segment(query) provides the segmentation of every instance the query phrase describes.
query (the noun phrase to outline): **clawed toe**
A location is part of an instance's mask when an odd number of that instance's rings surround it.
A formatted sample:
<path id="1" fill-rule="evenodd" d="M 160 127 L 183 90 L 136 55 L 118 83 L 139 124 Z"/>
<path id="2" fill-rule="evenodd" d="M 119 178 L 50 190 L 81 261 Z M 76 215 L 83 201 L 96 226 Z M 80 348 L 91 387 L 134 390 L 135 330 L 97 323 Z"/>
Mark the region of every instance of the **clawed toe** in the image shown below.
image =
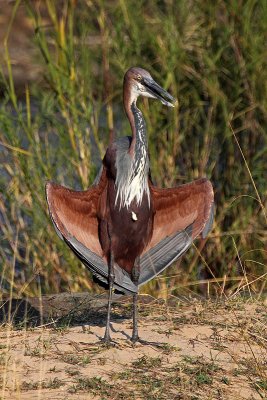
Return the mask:
<path id="1" fill-rule="evenodd" d="M 141 342 L 141 340 L 138 335 L 136 336 L 132 336 L 131 339 L 130 338 L 132 344 L 134 345 L 139 342 L 140 344 Z"/>
<path id="2" fill-rule="evenodd" d="M 114 346 L 118 345 L 118 343 L 110 338 L 111 337 L 103 337 L 100 341 L 100 342 L 103 346 L 110 347 L 116 347 Z"/>

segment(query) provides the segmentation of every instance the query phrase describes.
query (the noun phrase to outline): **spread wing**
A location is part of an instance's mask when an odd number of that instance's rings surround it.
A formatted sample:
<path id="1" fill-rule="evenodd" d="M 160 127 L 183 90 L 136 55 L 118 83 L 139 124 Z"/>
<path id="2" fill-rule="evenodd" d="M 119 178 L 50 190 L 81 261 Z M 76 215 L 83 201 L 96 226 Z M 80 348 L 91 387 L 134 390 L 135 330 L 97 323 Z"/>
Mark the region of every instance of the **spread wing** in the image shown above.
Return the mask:
<path id="1" fill-rule="evenodd" d="M 206 237 L 212 225 L 213 219 L 213 205 L 214 197 L 211 183 L 206 179 L 200 179 L 191 183 L 170 189 L 160 189 L 153 186 L 150 187 L 153 200 L 153 205 L 155 213 L 152 238 L 141 256 L 141 269 L 139 285 L 142 285 L 160 273 L 185 252 L 190 246 L 195 238 L 202 232 L 202 237 Z"/>
<path id="2" fill-rule="evenodd" d="M 86 191 L 74 191 L 50 182 L 46 186 L 46 192 L 50 215 L 56 230 L 61 239 L 63 239 L 76 255 L 93 274 L 101 281 L 106 284 L 108 283 L 108 265 L 99 241 L 97 213 L 99 202 L 104 193 L 107 185 L 106 171 L 103 167 L 101 175 L 97 179 L 94 185 Z M 115 288 L 128 292 L 136 292 L 137 288 L 131 280 L 129 274 L 115 264 Z"/>

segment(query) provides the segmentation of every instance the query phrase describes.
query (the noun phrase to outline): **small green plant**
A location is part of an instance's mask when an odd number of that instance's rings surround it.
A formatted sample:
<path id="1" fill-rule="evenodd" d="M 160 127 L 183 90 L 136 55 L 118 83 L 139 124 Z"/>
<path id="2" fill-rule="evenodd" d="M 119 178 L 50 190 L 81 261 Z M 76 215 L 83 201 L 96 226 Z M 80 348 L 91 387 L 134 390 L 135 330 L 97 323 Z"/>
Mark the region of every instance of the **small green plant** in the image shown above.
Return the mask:
<path id="1" fill-rule="evenodd" d="M 25 382 L 27 381 L 22 382 L 21 389 L 21 390 L 26 391 L 30 390 L 47 389 L 57 389 L 65 384 L 63 381 L 56 377 L 47 381 L 37 382 Z"/>
<path id="2" fill-rule="evenodd" d="M 56 377 L 54 378 L 47 381 L 49 382 L 43 382 L 42 384 L 42 388 L 47 389 L 57 389 L 66 384 L 65 383 L 65 382 Z"/>
<path id="3" fill-rule="evenodd" d="M 44 357 L 44 349 L 39 345 L 37 345 L 37 346 L 31 349 L 28 345 L 26 348 L 24 354 L 25 356 L 38 357 Z"/>
<path id="4" fill-rule="evenodd" d="M 80 391 L 89 392 L 102 395 L 109 394 L 109 390 L 113 387 L 106 382 L 106 381 L 101 378 L 97 377 L 90 378 L 80 377 L 81 378 L 77 378 L 76 383 L 71 387 L 67 390 L 71 393 L 75 393 Z"/>
<path id="5" fill-rule="evenodd" d="M 266 391 L 267 394 L 267 379 L 263 379 L 261 380 L 257 380 L 253 385 L 256 389 L 260 389 Z"/>
<path id="6" fill-rule="evenodd" d="M 23 381 L 20 388 L 22 391 L 35 390 L 37 390 L 40 386 L 40 382 L 31 382 Z"/>
<path id="7" fill-rule="evenodd" d="M 174 352 L 176 352 L 180 350 L 180 348 L 176 346 L 168 344 L 169 343 L 161 343 L 159 347 L 161 348 L 164 354 L 170 354 Z"/>
<path id="8" fill-rule="evenodd" d="M 160 366 L 161 366 L 162 361 L 163 360 L 159 357 L 154 358 L 152 357 L 143 356 L 132 362 L 132 366 L 134 367 L 147 369 L 156 368 Z"/>
<path id="9" fill-rule="evenodd" d="M 229 385 L 230 383 L 230 381 L 228 377 L 224 376 L 221 378 L 221 380 L 224 384 Z"/>
<path id="10" fill-rule="evenodd" d="M 81 355 L 73 353 L 71 354 L 64 354 L 62 357 L 62 361 L 67 362 L 65 363 L 76 365 L 74 364 L 82 365 L 86 365 L 91 362 L 91 357 L 90 357 L 87 355 Z"/>
<path id="11" fill-rule="evenodd" d="M 206 373 L 204 372 L 198 372 L 200 373 L 196 374 L 195 379 L 198 385 L 207 384 L 211 384 L 213 380 L 211 379 L 213 378 Z"/>

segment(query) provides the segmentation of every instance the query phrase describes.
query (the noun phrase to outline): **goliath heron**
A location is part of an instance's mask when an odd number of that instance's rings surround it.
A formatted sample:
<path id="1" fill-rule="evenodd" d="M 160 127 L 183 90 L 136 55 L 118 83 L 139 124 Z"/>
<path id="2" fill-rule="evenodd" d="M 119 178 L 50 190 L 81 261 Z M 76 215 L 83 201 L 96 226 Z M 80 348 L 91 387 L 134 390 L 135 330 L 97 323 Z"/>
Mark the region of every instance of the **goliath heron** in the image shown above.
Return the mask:
<path id="1" fill-rule="evenodd" d="M 112 293 L 114 289 L 127 294 L 133 294 L 133 331 L 131 340 L 135 342 L 139 340 L 137 326 L 137 295 L 139 287 L 157 275 L 185 252 L 200 233 L 204 238 L 209 231 L 213 221 L 213 191 L 211 183 L 206 179 L 200 179 L 174 188 L 166 189 L 157 188 L 152 184 L 150 176 L 148 148 L 145 123 L 142 113 L 137 107 L 136 103 L 139 96 L 159 99 L 165 106 L 173 106 L 175 99 L 165 90 L 157 84 L 146 70 L 139 68 L 131 68 L 125 73 L 123 92 L 124 107 L 131 126 L 132 136 L 119 138 L 110 144 L 104 157 L 101 169 L 93 185 L 87 191 L 74 191 L 51 182 L 46 185 L 47 200 L 51 218 L 58 234 L 99 281 L 107 285 L 109 289 L 107 320 L 104 341 L 110 342 L 110 317 Z"/>

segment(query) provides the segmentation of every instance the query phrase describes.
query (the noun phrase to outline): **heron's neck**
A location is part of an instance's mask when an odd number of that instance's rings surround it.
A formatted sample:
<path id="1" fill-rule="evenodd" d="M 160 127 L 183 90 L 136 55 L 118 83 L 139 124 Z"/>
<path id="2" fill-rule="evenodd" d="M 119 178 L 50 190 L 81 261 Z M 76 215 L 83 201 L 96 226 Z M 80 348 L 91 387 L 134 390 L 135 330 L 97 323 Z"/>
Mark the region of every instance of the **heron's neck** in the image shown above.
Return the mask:
<path id="1" fill-rule="evenodd" d="M 136 101 L 134 101 L 126 107 L 126 112 L 131 126 L 132 132 L 132 140 L 131 145 L 129 149 L 129 153 L 131 156 L 136 161 L 140 160 L 142 155 L 143 157 L 145 152 L 147 155 L 148 149 L 147 139 L 146 132 L 146 124 L 142 112 L 138 109 L 136 105 Z"/>
<path id="2" fill-rule="evenodd" d="M 133 115 L 134 128 L 132 125 L 132 142 L 131 146 L 130 151 L 136 160 L 139 160 L 144 152 L 148 153 L 147 152 L 148 148 L 146 130 L 146 124 L 142 113 L 137 107 L 135 102 L 134 101 L 131 105 L 131 111 Z"/>
<path id="3" fill-rule="evenodd" d="M 127 153 L 127 163 L 124 158 L 124 168 L 117 168 L 116 183 L 117 190 L 116 199 L 116 204 L 119 200 L 119 207 L 125 207 L 130 208 L 133 201 L 135 201 L 138 206 L 140 206 L 145 195 L 149 206 L 150 206 L 150 194 L 148 182 L 149 166 L 148 147 L 147 142 L 145 121 L 141 112 L 136 106 L 135 100 L 130 103 L 125 103 L 126 105 L 125 109 L 132 129 L 132 141 L 129 149 Z"/>

